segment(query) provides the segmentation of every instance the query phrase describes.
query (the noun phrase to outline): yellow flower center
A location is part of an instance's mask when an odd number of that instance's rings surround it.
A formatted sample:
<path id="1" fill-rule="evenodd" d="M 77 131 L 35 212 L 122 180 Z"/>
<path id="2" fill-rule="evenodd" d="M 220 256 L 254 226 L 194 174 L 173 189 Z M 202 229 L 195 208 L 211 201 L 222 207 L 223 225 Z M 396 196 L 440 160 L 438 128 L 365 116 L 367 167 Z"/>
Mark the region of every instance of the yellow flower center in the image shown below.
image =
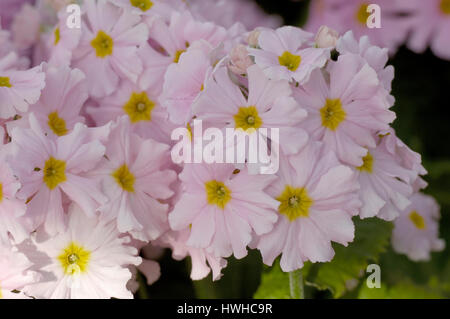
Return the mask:
<path id="1" fill-rule="evenodd" d="M 54 44 L 55 46 L 59 43 L 60 39 L 60 29 L 57 27 L 54 31 Z"/>
<path id="2" fill-rule="evenodd" d="M 48 116 L 48 121 L 47 123 L 50 128 L 57 136 L 61 136 L 65 135 L 69 132 L 68 131 L 66 127 L 66 123 L 64 119 L 60 117 L 59 116 L 57 112 L 56 111 L 51 113 Z"/>
<path id="3" fill-rule="evenodd" d="M 258 129 L 263 123 L 263 122 L 259 115 L 256 107 L 254 106 L 250 106 L 248 107 L 240 107 L 238 110 L 238 114 L 237 112 L 234 116 L 235 124 L 235 128 L 238 129 L 242 129 L 246 131 L 250 129 Z"/>
<path id="4" fill-rule="evenodd" d="M 113 178 L 114 178 L 119 186 L 124 190 L 128 192 L 134 192 L 135 176 L 131 173 L 126 164 L 124 164 L 121 166 L 116 170 L 112 173 Z"/>
<path id="5" fill-rule="evenodd" d="M 215 180 L 210 181 L 205 183 L 205 188 L 207 196 L 207 200 L 210 205 L 217 205 L 219 208 L 224 209 L 226 205 L 231 199 L 231 192 L 227 186 L 223 183 Z"/>
<path id="6" fill-rule="evenodd" d="M 43 173 L 43 180 L 49 189 L 53 190 L 56 187 L 61 183 L 66 181 L 65 168 L 66 170 L 66 164 L 64 161 L 60 160 L 51 157 L 46 161 Z"/>
<path id="7" fill-rule="evenodd" d="M 440 7 L 441 10 L 444 14 L 449 15 L 450 15 L 450 0 L 441 0 Z"/>
<path id="8" fill-rule="evenodd" d="M 326 104 L 320 109 L 320 113 L 322 118 L 322 125 L 328 128 L 333 131 L 337 129 L 340 123 L 345 120 L 346 114 L 342 106 L 340 99 L 326 99 Z"/>
<path id="9" fill-rule="evenodd" d="M 12 86 L 10 82 L 10 81 L 9 77 L 1 77 L 0 75 L 0 87 L 6 87 L 11 88 Z"/>
<path id="10" fill-rule="evenodd" d="M 153 5 L 153 2 L 149 0 L 130 0 L 131 5 L 135 7 L 140 9 L 145 12 L 146 11 L 150 9 Z"/>
<path id="11" fill-rule="evenodd" d="M 189 122 L 188 122 L 186 126 L 186 127 L 188 131 L 190 140 L 192 141 L 193 137 L 192 127 L 191 126 Z"/>
<path id="12" fill-rule="evenodd" d="M 176 52 L 174 56 L 173 62 L 176 63 L 178 63 L 180 58 L 182 54 L 186 52 L 186 50 L 180 50 L 176 51 Z"/>
<path id="13" fill-rule="evenodd" d="M 372 173 L 373 169 L 373 156 L 368 152 L 366 156 L 363 157 L 363 163 L 361 166 L 357 167 L 358 170 L 363 171 L 370 173 Z"/>
<path id="14" fill-rule="evenodd" d="M 150 100 L 146 92 L 142 92 L 140 93 L 132 93 L 132 94 L 128 102 L 125 104 L 123 108 L 125 112 L 129 117 L 131 122 L 134 123 L 141 121 L 151 121 L 151 113 L 156 104 L 156 103 Z"/>
<path id="15" fill-rule="evenodd" d="M 91 253 L 80 245 L 72 241 L 66 248 L 64 248 L 60 255 L 57 257 L 60 262 L 65 274 L 69 275 L 73 275 L 82 273 L 87 271 L 87 267 L 89 262 L 90 256 Z"/>
<path id="16" fill-rule="evenodd" d="M 367 4 L 362 4 L 359 8 L 356 13 L 356 20 L 361 24 L 366 25 L 367 23 L 368 17 L 369 19 L 370 14 L 367 10 L 369 5 Z"/>
<path id="17" fill-rule="evenodd" d="M 425 229 L 426 225 L 424 218 L 416 211 L 411 211 L 411 214 L 410 212 L 409 217 L 412 222 L 415 226 L 416 228 L 421 229 Z"/>
<path id="18" fill-rule="evenodd" d="M 284 215 L 291 221 L 293 221 L 300 217 L 308 217 L 309 213 L 309 207 L 313 204 L 313 200 L 309 196 L 307 190 L 303 187 L 299 188 L 295 188 L 287 184 L 284 190 L 276 199 L 280 202 L 278 209 L 279 213 Z"/>
<path id="19" fill-rule="evenodd" d="M 279 63 L 282 66 L 284 66 L 289 70 L 293 72 L 297 70 L 301 63 L 301 56 L 297 55 L 293 55 L 293 54 L 287 51 L 285 51 L 282 55 L 278 57 Z"/>
<path id="20" fill-rule="evenodd" d="M 97 34 L 96 38 L 94 38 L 91 42 L 92 47 L 96 50 L 96 53 L 97 57 L 101 58 L 105 58 L 105 57 L 110 55 L 113 53 L 114 43 L 112 38 L 107 34 L 103 31 L 100 30 Z"/>
<path id="21" fill-rule="evenodd" d="M 3 186 L 0 182 L 0 204 L 2 202 L 3 198 Z"/>

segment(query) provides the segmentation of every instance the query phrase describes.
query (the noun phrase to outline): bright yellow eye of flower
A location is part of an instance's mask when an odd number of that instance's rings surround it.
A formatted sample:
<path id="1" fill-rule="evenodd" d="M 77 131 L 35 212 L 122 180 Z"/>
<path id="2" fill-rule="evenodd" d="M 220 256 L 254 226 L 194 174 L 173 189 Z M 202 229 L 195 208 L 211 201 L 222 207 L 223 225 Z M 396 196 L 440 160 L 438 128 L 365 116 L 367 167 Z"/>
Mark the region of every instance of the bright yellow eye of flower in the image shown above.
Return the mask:
<path id="1" fill-rule="evenodd" d="M 357 167 L 358 170 L 363 171 L 370 173 L 372 173 L 373 169 L 373 162 L 374 160 L 372 155 L 368 152 L 366 156 L 363 157 L 363 163 L 361 166 Z"/>
<path id="2" fill-rule="evenodd" d="M 367 4 L 362 4 L 356 13 L 356 20 L 360 23 L 364 25 L 368 24 L 367 23 L 368 17 L 369 19 L 370 14 L 367 10 L 369 5 Z"/>
<path id="3" fill-rule="evenodd" d="M 441 0 L 440 7 L 441 10 L 444 14 L 449 15 L 450 15 L 450 0 Z"/>
<path id="4" fill-rule="evenodd" d="M 55 47 L 59 42 L 60 40 L 60 29 L 58 28 L 57 27 L 54 31 L 54 43 Z"/>
<path id="5" fill-rule="evenodd" d="M 217 205 L 219 208 L 224 209 L 226 205 L 231 199 L 231 192 L 227 186 L 223 183 L 215 180 L 210 181 L 205 183 L 205 188 L 207 196 L 207 202 L 211 205 Z"/>
<path id="6" fill-rule="evenodd" d="M 182 54 L 186 52 L 186 50 L 180 50 L 176 51 L 176 52 L 174 56 L 173 62 L 176 63 L 178 63 L 180 58 Z"/>
<path id="7" fill-rule="evenodd" d="M 71 242 L 65 249 L 63 249 L 62 253 L 57 257 L 60 262 L 65 274 L 69 275 L 73 275 L 82 273 L 87 271 L 87 269 L 91 253 L 80 245 L 76 244 L 75 242 Z"/>
<path id="8" fill-rule="evenodd" d="M 56 111 L 51 113 L 48 116 L 48 121 L 47 123 L 50 128 L 57 136 L 61 136 L 65 135 L 69 132 L 68 131 L 66 127 L 66 123 L 64 119 L 60 117 L 59 116 L 57 112 Z"/>
<path id="9" fill-rule="evenodd" d="M 12 86 L 10 82 L 10 81 L 9 77 L 1 77 L 0 75 L 0 87 L 6 87 L 11 88 Z"/>
<path id="10" fill-rule="evenodd" d="M 282 55 L 278 57 L 279 63 L 282 66 L 284 66 L 289 70 L 293 72 L 297 70 L 301 63 L 301 56 L 297 55 L 295 55 L 287 51 L 285 51 Z"/>
<path id="11" fill-rule="evenodd" d="M 46 161 L 43 173 L 43 180 L 49 189 L 53 190 L 55 188 L 61 183 L 67 181 L 65 173 L 66 165 L 65 161 L 59 160 L 51 157 Z"/>
<path id="12" fill-rule="evenodd" d="M 134 192 L 135 176 L 131 173 L 126 164 L 124 164 L 111 174 L 121 188 L 128 192 Z"/>
<path id="13" fill-rule="evenodd" d="M 409 217 L 412 222 L 415 226 L 416 228 L 421 229 L 425 229 L 426 225 L 424 218 L 416 211 L 412 211 L 409 215 Z"/>
<path id="14" fill-rule="evenodd" d="M 3 186 L 0 182 L 0 204 L 2 202 L 3 198 Z"/>
<path id="15" fill-rule="evenodd" d="M 284 190 L 276 199 L 280 202 L 278 209 L 279 213 L 284 215 L 291 221 L 293 221 L 300 217 L 309 217 L 309 207 L 313 204 L 313 200 L 309 196 L 307 190 L 303 187 L 299 188 L 295 188 L 287 184 Z"/>
<path id="16" fill-rule="evenodd" d="M 322 121 L 323 126 L 328 128 L 333 131 L 337 129 L 340 123 L 346 119 L 346 113 L 342 107 L 342 103 L 341 103 L 340 99 L 326 99 L 326 103 L 320 110 Z"/>
<path id="17" fill-rule="evenodd" d="M 250 106 L 248 107 L 240 107 L 238 110 L 238 114 L 237 112 L 234 116 L 235 124 L 235 128 L 238 129 L 242 129 L 245 131 L 249 129 L 258 129 L 263 123 L 263 122 L 259 115 L 256 107 L 254 106 Z"/>
<path id="18" fill-rule="evenodd" d="M 131 5 L 135 7 L 140 9 L 145 12 L 146 11 L 147 11 L 153 6 L 153 2 L 149 0 L 130 0 Z"/>
<path id="19" fill-rule="evenodd" d="M 96 38 L 94 38 L 91 42 L 92 47 L 96 50 L 96 53 L 97 57 L 101 58 L 105 58 L 105 57 L 110 55 L 113 53 L 114 43 L 113 39 L 107 34 L 103 31 L 100 30 L 97 34 Z"/>
<path id="20" fill-rule="evenodd" d="M 156 103 L 150 100 L 146 92 L 142 92 L 140 93 L 132 93 L 132 94 L 128 102 L 124 106 L 123 108 L 125 112 L 129 117 L 131 122 L 134 123 L 141 121 L 151 121 L 151 113 L 154 108 Z"/>

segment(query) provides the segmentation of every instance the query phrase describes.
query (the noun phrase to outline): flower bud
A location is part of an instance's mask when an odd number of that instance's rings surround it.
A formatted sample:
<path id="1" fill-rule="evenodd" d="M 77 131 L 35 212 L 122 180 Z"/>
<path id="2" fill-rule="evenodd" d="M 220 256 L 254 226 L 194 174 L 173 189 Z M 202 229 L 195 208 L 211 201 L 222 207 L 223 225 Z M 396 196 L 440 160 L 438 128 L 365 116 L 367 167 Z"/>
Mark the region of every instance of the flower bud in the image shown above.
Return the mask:
<path id="1" fill-rule="evenodd" d="M 230 64 L 229 66 L 231 71 L 236 74 L 244 74 L 247 72 L 247 68 L 253 64 L 254 64 L 252 60 L 248 54 L 248 52 L 245 46 L 241 44 L 240 44 L 235 47 L 232 50 L 230 54 Z"/>
<path id="2" fill-rule="evenodd" d="M 315 40 L 316 46 L 320 48 L 326 48 L 335 47 L 339 36 L 339 33 L 336 31 L 323 25 L 319 29 L 316 35 Z"/>
<path id="3" fill-rule="evenodd" d="M 248 44 L 252 47 L 257 47 L 258 45 L 258 40 L 260 33 L 260 31 L 256 29 L 249 33 L 247 40 Z"/>

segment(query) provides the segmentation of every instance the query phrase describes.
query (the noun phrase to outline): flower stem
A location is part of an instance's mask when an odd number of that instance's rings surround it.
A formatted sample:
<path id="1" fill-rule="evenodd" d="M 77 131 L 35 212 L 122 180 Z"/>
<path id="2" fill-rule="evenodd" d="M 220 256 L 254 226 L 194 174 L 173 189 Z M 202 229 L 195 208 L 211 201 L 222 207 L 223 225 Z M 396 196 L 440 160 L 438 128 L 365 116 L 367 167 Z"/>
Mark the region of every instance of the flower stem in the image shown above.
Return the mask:
<path id="1" fill-rule="evenodd" d="M 304 299 L 304 287 L 302 271 L 301 269 L 298 269 L 288 273 L 290 274 L 289 275 L 290 293 L 292 299 Z"/>

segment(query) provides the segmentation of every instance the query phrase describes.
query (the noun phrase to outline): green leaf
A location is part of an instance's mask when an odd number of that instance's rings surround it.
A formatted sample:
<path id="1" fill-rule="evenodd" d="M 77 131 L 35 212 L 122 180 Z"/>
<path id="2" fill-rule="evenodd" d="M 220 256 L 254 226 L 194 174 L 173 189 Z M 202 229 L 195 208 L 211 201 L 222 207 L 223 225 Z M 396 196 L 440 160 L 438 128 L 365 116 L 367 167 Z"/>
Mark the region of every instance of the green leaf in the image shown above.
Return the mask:
<path id="1" fill-rule="evenodd" d="M 290 299 L 289 277 L 289 273 L 284 273 L 281 269 L 278 261 L 276 261 L 272 267 L 266 267 L 265 271 L 263 272 L 260 285 L 253 297 L 256 299 Z"/>
<path id="2" fill-rule="evenodd" d="M 336 298 L 341 297 L 346 291 L 349 284 L 354 285 L 355 279 L 361 277 L 369 263 L 377 262 L 380 254 L 385 251 L 389 243 L 390 236 L 392 231 L 392 224 L 377 218 L 364 219 L 354 218 L 356 231 L 354 241 L 346 247 L 336 244 L 332 244 L 335 251 L 335 256 L 331 262 L 325 263 L 317 263 L 310 266 L 306 278 L 306 283 L 322 290 L 329 289 Z"/>
<path id="3" fill-rule="evenodd" d="M 410 282 L 402 282 L 396 284 L 392 286 L 388 286 L 382 282 L 381 288 L 370 288 L 366 285 L 362 285 L 357 298 L 364 299 L 440 299 L 444 297 L 432 289 L 426 286 L 417 285 Z"/>

